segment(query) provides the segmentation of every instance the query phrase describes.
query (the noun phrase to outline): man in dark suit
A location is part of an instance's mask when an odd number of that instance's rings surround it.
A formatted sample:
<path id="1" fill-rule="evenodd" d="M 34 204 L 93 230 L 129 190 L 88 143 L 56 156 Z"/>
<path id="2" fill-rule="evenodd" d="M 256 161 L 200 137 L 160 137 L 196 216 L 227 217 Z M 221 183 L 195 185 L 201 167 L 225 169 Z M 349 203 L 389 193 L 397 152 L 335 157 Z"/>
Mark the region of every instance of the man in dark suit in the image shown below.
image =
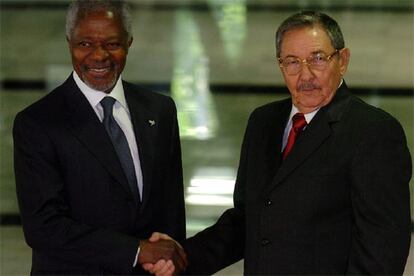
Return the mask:
<path id="1" fill-rule="evenodd" d="M 154 93 L 121 80 L 120 76 L 126 62 L 126 57 L 132 41 L 130 15 L 125 3 L 118 1 L 83 1 L 74 1 L 68 11 L 66 26 L 67 39 L 73 63 L 74 71 L 65 82 L 43 98 L 17 114 L 14 125 L 15 169 L 17 192 L 25 237 L 33 250 L 32 265 L 32 274 L 67 274 L 134 274 L 142 272 L 140 264 L 156 258 L 173 258 L 177 266 L 185 264 L 175 243 L 150 243 L 146 240 L 153 231 L 163 231 L 178 240 L 185 239 L 185 216 L 183 194 L 181 155 L 175 105 L 169 97 Z"/>
<path id="2" fill-rule="evenodd" d="M 303 12 L 290 17 L 281 24 L 276 35 L 277 58 L 287 86 L 291 94 L 291 98 L 259 107 L 250 116 L 242 147 L 239 167 L 234 194 L 234 208 L 227 210 L 219 219 L 217 223 L 184 242 L 189 264 L 187 272 L 191 274 L 211 274 L 243 258 L 245 274 L 343 275 L 348 274 L 402 274 L 409 251 L 410 235 L 409 181 L 411 177 L 412 165 L 403 130 L 395 118 L 383 111 L 365 103 L 350 93 L 343 79 L 348 64 L 350 53 L 345 46 L 341 31 L 337 23 L 327 15 L 316 12 Z M 155 265 L 146 267 L 155 273 L 159 267 Z"/>

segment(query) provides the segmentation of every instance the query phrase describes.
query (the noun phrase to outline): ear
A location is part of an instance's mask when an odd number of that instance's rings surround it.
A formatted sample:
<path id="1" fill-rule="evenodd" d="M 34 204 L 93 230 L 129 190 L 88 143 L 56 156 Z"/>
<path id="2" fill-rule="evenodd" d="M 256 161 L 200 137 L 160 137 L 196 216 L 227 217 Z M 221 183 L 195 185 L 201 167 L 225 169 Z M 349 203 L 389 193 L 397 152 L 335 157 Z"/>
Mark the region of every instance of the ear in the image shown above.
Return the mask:
<path id="1" fill-rule="evenodd" d="M 279 61 L 279 57 L 276 56 L 275 61 L 276 65 L 279 69 L 282 74 L 284 73 L 283 69 Z"/>
<path id="2" fill-rule="evenodd" d="M 340 71 L 341 75 L 344 75 L 346 73 L 350 58 L 350 51 L 348 48 L 344 48 L 339 52 L 340 62 Z"/>
<path id="3" fill-rule="evenodd" d="M 71 42 L 68 36 L 66 36 L 66 41 L 69 49 L 71 50 L 72 49 L 71 44 Z"/>

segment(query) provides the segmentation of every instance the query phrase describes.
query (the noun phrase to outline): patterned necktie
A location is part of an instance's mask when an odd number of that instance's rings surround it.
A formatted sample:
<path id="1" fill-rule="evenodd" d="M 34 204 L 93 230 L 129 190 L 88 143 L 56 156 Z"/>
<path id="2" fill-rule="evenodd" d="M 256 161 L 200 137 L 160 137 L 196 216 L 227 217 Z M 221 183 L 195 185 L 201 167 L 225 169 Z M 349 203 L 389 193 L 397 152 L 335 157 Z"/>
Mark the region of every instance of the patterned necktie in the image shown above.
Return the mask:
<path id="1" fill-rule="evenodd" d="M 292 118 L 292 127 L 289 133 L 288 140 L 285 149 L 284 149 L 282 157 L 284 161 L 285 159 L 292 149 L 296 140 L 302 131 L 303 129 L 307 124 L 307 123 L 303 114 L 304 113 L 296 113 Z"/>
<path id="2" fill-rule="evenodd" d="M 111 140 L 119 159 L 128 181 L 130 187 L 134 197 L 134 201 L 139 204 L 140 198 L 134 164 L 126 136 L 118 124 L 113 116 L 113 106 L 116 100 L 113 98 L 108 96 L 103 98 L 100 103 L 103 108 L 104 115 L 103 122 L 104 127 L 108 134 Z"/>

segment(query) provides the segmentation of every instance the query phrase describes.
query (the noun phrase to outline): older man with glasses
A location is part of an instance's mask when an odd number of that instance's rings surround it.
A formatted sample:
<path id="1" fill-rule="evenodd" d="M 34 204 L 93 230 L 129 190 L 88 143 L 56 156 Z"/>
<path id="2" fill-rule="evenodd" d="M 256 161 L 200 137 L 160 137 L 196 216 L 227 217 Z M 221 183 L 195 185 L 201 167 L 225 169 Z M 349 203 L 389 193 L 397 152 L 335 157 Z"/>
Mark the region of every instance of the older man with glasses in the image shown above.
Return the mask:
<path id="1" fill-rule="evenodd" d="M 403 273 L 410 246 L 410 225 L 409 182 L 412 171 L 411 159 L 403 129 L 397 120 L 384 111 L 367 104 L 350 93 L 343 79 L 350 59 L 350 51 L 345 46 L 342 34 L 337 22 L 325 14 L 317 12 L 303 12 L 291 16 L 282 23 L 276 34 L 277 59 L 290 94 L 290 98 L 265 105 L 256 109 L 250 117 L 244 139 L 234 195 L 234 208 L 227 210 L 220 218 L 217 223 L 184 242 L 189 262 L 188 273 L 193 274 L 211 274 L 243 258 L 245 274 L 343 275 L 348 274 L 378 274 L 387 275 Z M 159 264 L 147 268 L 154 272 L 162 271 Z"/>

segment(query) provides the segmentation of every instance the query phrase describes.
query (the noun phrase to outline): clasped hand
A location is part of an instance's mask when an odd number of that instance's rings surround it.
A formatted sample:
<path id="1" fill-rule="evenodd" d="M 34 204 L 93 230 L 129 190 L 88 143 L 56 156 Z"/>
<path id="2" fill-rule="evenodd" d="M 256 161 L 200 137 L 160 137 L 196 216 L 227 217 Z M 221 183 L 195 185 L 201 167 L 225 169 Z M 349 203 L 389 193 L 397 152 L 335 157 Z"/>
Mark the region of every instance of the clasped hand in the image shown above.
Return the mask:
<path id="1" fill-rule="evenodd" d="M 138 256 L 138 261 L 144 269 L 153 274 L 166 276 L 169 275 L 178 274 L 186 269 L 187 263 L 187 258 L 185 253 L 180 244 L 167 235 L 162 233 L 154 232 L 148 240 L 141 240 L 140 245 L 140 252 Z"/>

